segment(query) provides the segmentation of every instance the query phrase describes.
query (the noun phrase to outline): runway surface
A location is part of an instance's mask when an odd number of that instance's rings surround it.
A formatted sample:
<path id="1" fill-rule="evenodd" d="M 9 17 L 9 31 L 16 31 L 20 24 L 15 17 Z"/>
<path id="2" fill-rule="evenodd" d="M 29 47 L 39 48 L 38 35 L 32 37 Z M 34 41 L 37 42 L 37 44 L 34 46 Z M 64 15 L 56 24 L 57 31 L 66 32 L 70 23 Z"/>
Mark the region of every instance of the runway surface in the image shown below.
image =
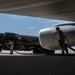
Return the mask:
<path id="1" fill-rule="evenodd" d="M 68 55 L 63 55 L 59 54 L 58 56 L 58 54 L 54 55 L 37 54 L 31 54 L 33 53 L 24 55 L 17 55 L 19 54 L 15 55 L 17 54 L 11 55 L 7 53 L 7 54 L 3 56 L 2 57 L 0 53 L 0 75 L 75 75 L 75 57 L 74 53 L 72 56 L 72 54 Z"/>

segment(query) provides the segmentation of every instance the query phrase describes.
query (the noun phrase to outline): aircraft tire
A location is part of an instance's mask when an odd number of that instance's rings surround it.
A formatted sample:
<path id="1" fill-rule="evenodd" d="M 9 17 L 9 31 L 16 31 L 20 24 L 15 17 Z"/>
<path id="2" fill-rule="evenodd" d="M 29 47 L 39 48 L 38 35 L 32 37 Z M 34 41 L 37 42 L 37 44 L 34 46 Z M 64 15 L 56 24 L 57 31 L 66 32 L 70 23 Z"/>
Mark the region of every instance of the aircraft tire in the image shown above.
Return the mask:
<path id="1" fill-rule="evenodd" d="M 40 49 L 38 48 L 34 48 L 33 51 L 33 53 L 37 54 L 35 53 L 39 54 L 37 53 L 42 53 Z"/>
<path id="2" fill-rule="evenodd" d="M 47 54 L 51 55 L 49 54 L 54 54 L 55 52 L 55 50 L 47 50 L 46 54 L 49 55 Z"/>

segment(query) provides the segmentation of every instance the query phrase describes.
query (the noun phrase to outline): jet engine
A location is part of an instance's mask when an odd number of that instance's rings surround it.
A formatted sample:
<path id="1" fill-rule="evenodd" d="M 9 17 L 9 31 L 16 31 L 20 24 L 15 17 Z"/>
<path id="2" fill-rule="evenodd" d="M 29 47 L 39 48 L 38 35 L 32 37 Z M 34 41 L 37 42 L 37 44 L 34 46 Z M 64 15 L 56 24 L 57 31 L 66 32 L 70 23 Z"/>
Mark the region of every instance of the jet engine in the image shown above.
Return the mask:
<path id="1" fill-rule="evenodd" d="M 57 26 L 52 27 L 43 29 L 42 28 L 39 32 L 39 37 L 40 45 L 44 48 L 50 50 L 56 50 L 60 49 L 60 47 L 58 43 L 58 38 L 56 32 L 56 27 L 60 27 L 60 28 L 64 33 L 68 39 L 69 40 L 69 44 L 66 40 L 66 44 L 67 42 L 70 46 L 74 46 L 75 44 L 75 25 L 59 25 Z"/>

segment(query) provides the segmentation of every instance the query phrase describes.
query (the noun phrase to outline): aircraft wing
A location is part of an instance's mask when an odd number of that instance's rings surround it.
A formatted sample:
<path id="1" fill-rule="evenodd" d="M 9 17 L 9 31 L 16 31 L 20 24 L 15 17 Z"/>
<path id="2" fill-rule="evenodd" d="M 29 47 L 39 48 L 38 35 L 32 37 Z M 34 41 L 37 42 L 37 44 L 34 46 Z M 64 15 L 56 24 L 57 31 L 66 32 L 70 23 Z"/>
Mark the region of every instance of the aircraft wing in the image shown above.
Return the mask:
<path id="1" fill-rule="evenodd" d="M 0 0 L 0 13 L 14 14 L 17 15 L 29 16 L 36 17 L 46 18 L 55 19 L 66 20 L 71 21 L 75 21 L 75 0 Z"/>

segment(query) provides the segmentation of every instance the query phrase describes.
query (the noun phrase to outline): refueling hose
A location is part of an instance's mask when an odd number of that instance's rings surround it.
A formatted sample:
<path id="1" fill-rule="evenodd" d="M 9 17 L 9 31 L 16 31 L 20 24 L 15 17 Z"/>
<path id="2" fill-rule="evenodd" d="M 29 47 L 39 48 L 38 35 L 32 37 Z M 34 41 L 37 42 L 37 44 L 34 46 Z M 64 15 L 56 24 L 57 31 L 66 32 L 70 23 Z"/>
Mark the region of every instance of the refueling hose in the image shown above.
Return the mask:
<path id="1" fill-rule="evenodd" d="M 75 49 L 70 46 L 71 45 L 65 44 L 64 45 L 73 51 L 75 51 Z"/>

